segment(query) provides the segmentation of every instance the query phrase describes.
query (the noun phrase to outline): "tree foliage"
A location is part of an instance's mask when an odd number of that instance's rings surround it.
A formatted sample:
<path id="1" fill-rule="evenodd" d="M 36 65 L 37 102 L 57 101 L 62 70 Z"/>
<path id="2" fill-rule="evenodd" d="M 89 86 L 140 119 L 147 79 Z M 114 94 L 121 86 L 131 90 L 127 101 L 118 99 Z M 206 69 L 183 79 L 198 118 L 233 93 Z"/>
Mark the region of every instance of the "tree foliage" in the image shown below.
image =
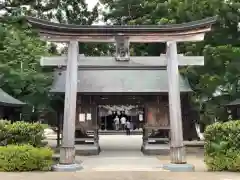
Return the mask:
<path id="1" fill-rule="evenodd" d="M 52 76 L 51 69 L 49 72 L 42 68 L 39 63 L 40 57 L 48 55 L 60 54 L 63 52 L 59 52 L 57 44 L 44 42 L 40 40 L 37 34 L 30 30 L 28 25 L 24 19 L 23 16 L 27 15 L 51 21 L 65 23 L 83 25 L 90 25 L 96 21 L 99 15 L 98 12 L 98 4 L 91 10 L 89 10 L 85 1 L 86 0 L 56 0 L 50 1 L 42 0 L 38 1 L 34 0 L 6 0 L 0 2 L 1 17 L 0 28 L 0 36 L 1 40 L 0 45 L 0 64 L 1 79 L 0 84 L 3 89 L 13 96 L 25 102 L 30 105 L 23 111 L 29 115 L 35 114 L 47 107 L 53 106 L 55 105 L 49 102 L 54 98 L 60 99 L 49 93 L 49 89 L 52 83 Z M 108 51 L 107 45 L 97 44 L 80 44 L 80 53 L 91 55 L 101 55 Z M 30 117 L 22 117 L 27 120 Z"/>
<path id="2" fill-rule="evenodd" d="M 157 24 L 182 23 L 201 19 L 206 17 L 218 15 L 218 22 L 213 26 L 213 30 L 207 34 L 203 42 L 182 43 L 178 45 L 178 52 L 187 55 L 204 55 L 205 59 L 205 66 L 201 67 L 188 67 L 180 70 L 187 77 L 195 93 L 192 98 L 197 108 L 202 114 L 202 120 L 215 118 L 220 119 L 226 115 L 222 108 L 223 104 L 239 96 L 239 79 L 240 71 L 239 67 L 240 43 L 240 34 L 237 27 L 240 20 L 240 5 L 239 0 L 171 0 L 167 1 L 163 0 L 130 0 L 126 1 L 118 0 L 100 0 L 100 3 L 104 5 L 107 10 L 103 13 L 104 21 L 108 24 Z M 0 3 L 1 16 L 0 31 L 0 50 L 1 62 L 0 69 L 2 73 L 1 86 L 8 92 L 14 96 L 35 106 L 46 106 L 48 97 L 47 88 L 51 82 L 51 75 L 43 71 L 39 64 L 39 57 L 48 54 L 59 54 L 56 44 L 47 44 L 39 40 L 37 36 L 28 29 L 23 23 L 19 23 L 21 19 L 22 15 L 29 15 L 48 20 L 57 22 L 84 25 L 90 25 L 99 19 L 99 11 L 98 3 L 91 11 L 87 7 L 86 1 L 82 0 L 58 0 L 48 1 L 42 0 L 38 1 L 34 0 L 5 0 Z M 162 53 L 165 53 L 165 43 L 152 43 L 150 44 L 131 44 L 131 55 L 157 56 Z M 104 55 L 112 53 L 113 47 L 107 44 L 91 43 L 80 43 L 80 52 L 89 55 Z"/>
<path id="3" fill-rule="evenodd" d="M 29 105 L 28 111 L 31 111 L 33 106 L 37 109 L 44 107 L 48 104 L 49 100 L 48 95 L 49 87 L 52 82 L 52 77 L 51 73 L 45 72 L 43 70 L 39 63 L 40 57 L 45 54 L 47 54 L 47 47 L 45 43 L 39 40 L 40 39 L 29 30 L 27 29 L 22 29 L 13 25 L 9 24 L 1 24 L 1 30 L 0 34 L 1 38 L 0 47 L 0 70 L 1 74 L 0 85 L 3 89 L 13 96 L 25 102 Z"/>
<path id="4" fill-rule="evenodd" d="M 40 40 L 37 34 L 32 31 L 27 25 L 22 16 L 31 12 L 37 11 L 40 7 L 45 10 L 49 10 L 45 6 L 38 4 L 40 1 L 1 1 L 0 8 L 1 9 L 0 36 L 1 40 L 0 45 L 0 70 L 1 74 L 0 83 L 1 88 L 16 98 L 20 99 L 28 105 L 23 107 L 23 118 L 29 119 L 31 115 L 37 113 L 41 109 L 49 106 L 50 99 L 48 94 L 50 85 L 52 84 L 52 73 L 45 72 L 39 63 L 41 56 L 48 55 L 50 51 L 51 46 Z M 49 3 L 49 8 L 53 6 L 53 3 Z"/>
<path id="5" fill-rule="evenodd" d="M 87 4 L 85 0 L 59 0 L 59 2 L 54 11 L 49 11 L 45 13 L 45 14 L 41 16 L 42 19 L 46 19 L 51 21 L 55 21 L 60 23 L 64 23 L 80 25 L 91 25 L 97 21 L 99 16 L 99 4 L 96 4 L 94 8 L 91 10 L 89 10 Z M 79 52 L 80 54 L 91 55 L 99 56 L 104 55 L 109 53 L 109 46 L 108 44 L 98 43 L 79 43 Z"/>
<path id="6" fill-rule="evenodd" d="M 2 47 L 0 53 L 1 65 L 2 79 L 1 86 L 10 86 L 8 90 L 19 98 L 25 99 L 27 96 L 31 96 L 35 93 L 43 93 L 47 90 L 46 87 L 47 84 L 51 83 L 51 79 L 47 73 L 42 73 L 42 67 L 40 67 L 39 60 L 42 55 L 46 54 L 45 44 L 38 39 L 39 38 L 34 38 L 28 30 L 21 30 L 17 29 L 10 25 L 4 27 L 5 32 L 5 36 L 2 42 Z M 31 97 L 26 98 L 31 100 Z"/>
<path id="7" fill-rule="evenodd" d="M 106 23 L 110 21 L 114 24 L 157 24 L 182 23 L 201 19 L 212 16 L 218 16 L 218 22 L 213 26 L 213 30 L 207 34 L 203 42 L 182 43 L 178 45 L 178 52 L 187 55 L 204 55 L 205 59 L 205 66 L 201 67 L 188 67 L 181 70 L 182 74 L 187 77 L 195 93 L 193 99 L 202 115 L 202 122 L 212 118 L 225 119 L 225 117 L 221 115 L 226 114 L 222 105 L 239 96 L 239 79 L 240 71 L 239 67 L 240 47 L 240 34 L 238 31 L 238 23 L 240 20 L 240 4 L 238 0 L 231 0 L 227 1 L 223 0 L 214 0 L 210 1 L 206 0 L 172 0 L 168 1 L 162 0 L 133 0 L 129 1 L 113 0 L 101 0 L 101 1 L 107 10 L 104 15 Z M 134 45 L 133 49 L 133 54 L 144 55 L 158 55 L 165 52 L 165 44 L 158 43 L 154 44 Z M 216 97 L 217 95 L 221 97 Z"/>

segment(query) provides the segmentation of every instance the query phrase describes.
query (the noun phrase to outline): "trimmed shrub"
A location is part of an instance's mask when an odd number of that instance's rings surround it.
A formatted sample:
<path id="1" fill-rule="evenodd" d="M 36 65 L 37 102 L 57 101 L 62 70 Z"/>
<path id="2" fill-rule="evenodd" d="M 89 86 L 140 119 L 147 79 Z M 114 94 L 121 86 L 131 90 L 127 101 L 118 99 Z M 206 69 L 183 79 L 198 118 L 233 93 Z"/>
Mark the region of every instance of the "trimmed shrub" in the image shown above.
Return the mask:
<path id="1" fill-rule="evenodd" d="M 11 122 L 7 120 L 2 119 L 1 118 L 0 123 L 1 126 L 6 124 L 10 124 Z"/>
<path id="2" fill-rule="evenodd" d="M 44 135 L 44 131 L 45 125 L 43 125 L 39 123 L 30 123 L 22 121 L 17 121 L 19 122 L 9 123 L 4 122 L 0 123 L 0 141 L 1 145 L 18 144 L 29 144 L 35 147 L 41 147 L 45 145 L 45 143 L 43 143 L 44 138 L 45 139 Z"/>
<path id="3" fill-rule="evenodd" d="M 46 148 L 36 148 L 30 145 L 10 145 L 8 146 L 4 146 L 0 147 L 0 171 L 10 172 L 13 171 L 48 171 L 50 170 L 53 163 L 52 159 L 53 153 L 52 149 Z"/>
<path id="4" fill-rule="evenodd" d="M 240 171 L 240 122 L 239 120 L 237 121 L 231 121 L 223 123 L 215 123 L 207 127 L 204 134 L 205 138 L 205 162 L 207 166 L 208 170 L 215 171 Z"/>

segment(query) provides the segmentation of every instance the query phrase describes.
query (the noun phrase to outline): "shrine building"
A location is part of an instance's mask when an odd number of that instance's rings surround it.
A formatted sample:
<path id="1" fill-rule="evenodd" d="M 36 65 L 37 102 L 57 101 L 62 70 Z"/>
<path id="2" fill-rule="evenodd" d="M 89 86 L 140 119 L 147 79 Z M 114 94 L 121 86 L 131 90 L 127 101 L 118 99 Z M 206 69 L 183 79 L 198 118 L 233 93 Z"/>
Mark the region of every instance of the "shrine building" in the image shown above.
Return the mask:
<path id="1" fill-rule="evenodd" d="M 99 147 L 98 142 L 98 135 L 102 133 L 120 133 L 114 129 L 114 118 L 124 116 L 132 122 L 132 133 L 143 134 L 143 142 L 147 143 L 151 141 L 158 143 L 162 142 L 164 144 L 169 141 L 170 122 L 169 117 L 168 92 L 168 74 L 166 68 L 160 67 L 159 60 L 164 59 L 165 55 L 161 57 L 150 59 L 146 57 L 146 60 L 138 59 L 131 60 L 131 64 L 134 64 L 142 66 L 134 69 L 126 68 L 127 69 L 120 68 L 125 64 L 129 64 L 129 62 L 117 62 L 115 58 L 97 57 L 79 61 L 79 66 L 91 67 L 93 65 L 101 66 L 101 70 L 92 68 L 78 70 L 76 112 L 76 118 L 75 122 L 76 128 L 75 134 L 76 144 L 85 144 L 87 141 L 89 149 L 87 150 L 76 149 L 76 152 L 81 155 L 94 155 L 100 152 L 96 147 Z M 181 104 L 183 127 L 183 136 L 185 140 L 194 139 L 198 138 L 196 133 L 193 119 L 198 120 L 199 116 L 191 106 L 189 97 L 192 91 L 187 79 L 180 75 L 179 78 L 181 97 Z M 66 70 L 63 68 L 57 68 L 54 72 L 54 81 L 51 89 L 51 93 L 57 93 L 64 96 L 66 84 Z M 61 123 L 60 127 L 64 126 L 62 125 L 64 114 L 64 105 L 62 102 L 58 110 L 59 123 Z M 145 151 L 142 148 L 145 154 L 160 154 L 164 152 L 157 149 Z M 88 143 L 91 141 L 96 144 L 95 149 Z M 109 70 L 109 66 L 120 67 L 117 69 Z M 165 151 L 168 152 L 169 148 Z"/>

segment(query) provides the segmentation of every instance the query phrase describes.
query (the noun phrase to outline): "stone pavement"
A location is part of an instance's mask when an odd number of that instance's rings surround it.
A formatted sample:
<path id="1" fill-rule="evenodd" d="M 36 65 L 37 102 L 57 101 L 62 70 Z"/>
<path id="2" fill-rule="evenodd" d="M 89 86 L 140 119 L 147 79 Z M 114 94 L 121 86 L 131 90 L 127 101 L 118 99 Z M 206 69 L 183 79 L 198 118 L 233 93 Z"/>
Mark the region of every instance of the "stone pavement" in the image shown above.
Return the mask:
<path id="1" fill-rule="evenodd" d="M 28 172 L 20 173 L 0 173 L 0 179 L 5 180 L 76 180 L 203 180 L 240 180 L 240 173 L 216 172 L 207 172 L 204 164 L 202 160 L 202 150 L 193 148 L 188 149 L 189 154 L 188 159 L 188 163 L 193 163 L 196 167 L 196 172 L 189 173 L 176 173 L 164 171 L 160 168 L 161 164 L 169 162 L 169 156 L 161 156 L 157 157 L 153 156 L 145 156 L 140 152 L 140 148 L 142 141 L 141 136 L 118 136 L 100 136 L 100 143 L 102 150 L 101 154 L 99 156 L 81 157 L 79 156 L 75 158 L 80 161 L 81 159 L 84 170 L 76 172 L 34 172 L 26 173 Z"/>
<path id="2" fill-rule="evenodd" d="M 142 144 L 142 136 L 136 135 L 131 136 L 119 135 L 100 135 L 100 144 L 102 151 L 99 156 L 78 156 L 75 158 L 79 161 L 83 161 L 82 165 L 85 171 L 165 171 L 161 168 L 163 164 L 168 164 L 170 161 L 168 156 L 145 156 L 141 153 L 140 149 Z M 188 148 L 189 155 L 187 159 L 189 163 L 196 165 L 196 170 L 202 172 L 207 170 L 202 159 L 203 151 L 198 148 Z"/>
<path id="3" fill-rule="evenodd" d="M 45 173 L 41 172 L 27 173 L 0 173 L 0 178 L 4 180 L 59 180 L 204 180 L 240 180 L 240 173 L 224 173 L 216 172 L 212 173 L 208 172 L 202 172 L 184 173 L 162 172 L 126 172 L 76 172 L 75 173 L 69 172 L 49 172 Z"/>
<path id="4" fill-rule="evenodd" d="M 77 161 L 83 161 L 82 165 L 84 169 L 83 171 L 164 171 L 161 166 L 170 162 L 169 156 L 145 156 L 141 153 L 140 149 L 142 144 L 142 135 L 134 135 L 130 136 L 122 135 L 101 135 L 99 140 L 102 151 L 101 151 L 100 155 L 96 156 L 76 156 Z M 196 170 L 201 172 L 206 171 L 205 165 L 202 160 L 203 150 L 199 150 L 199 148 L 188 148 L 189 155 L 188 156 L 188 162 L 193 164 L 196 166 Z M 49 144 L 52 146 L 56 146 L 56 141 L 49 140 Z"/>
<path id="5" fill-rule="evenodd" d="M 76 157 L 77 160 L 81 160 L 83 161 L 82 165 L 85 171 L 142 171 L 162 171 L 159 161 L 156 156 L 144 156 L 140 151 L 142 143 L 142 137 L 137 135 L 130 136 L 122 135 L 101 135 L 99 141 L 101 148 L 101 152 L 99 156 L 79 157 L 81 156 Z"/>

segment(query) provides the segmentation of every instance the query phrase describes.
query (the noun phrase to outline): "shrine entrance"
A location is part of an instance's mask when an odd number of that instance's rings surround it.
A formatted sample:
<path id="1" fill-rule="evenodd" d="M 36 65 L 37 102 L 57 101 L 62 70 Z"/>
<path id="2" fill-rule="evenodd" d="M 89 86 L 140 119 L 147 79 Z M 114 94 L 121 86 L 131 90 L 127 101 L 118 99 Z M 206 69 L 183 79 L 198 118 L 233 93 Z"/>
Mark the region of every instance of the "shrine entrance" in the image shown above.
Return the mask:
<path id="1" fill-rule="evenodd" d="M 76 125 L 75 142 L 79 145 L 84 145 L 86 148 L 79 150 L 76 145 L 76 151 L 78 155 L 96 155 L 101 153 L 100 135 L 126 135 L 126 130 L 125 128 L 126 122 L 130 122 L 130 135 L 141 135 L 142 137 L 141 149 L 144 154 L 153 155 L 157 155 L 169 153 L 170 149 L 169 142 L 170 134 L 169 136 L 170 128 L 168 98 L 167 93 L 156 94 L 149 92 L 149 95 L 136 93 L 131 95 L 129 93 L 125 93 L 125 95 L 121 95 L 112 93 L 112 95 L 78 95 L 77 112 L 79 116 L 76 120 Z M 187 106 L 188 101 L 184 101 L 184 97 L 187 97 L 188 93 L 186 93 L 181 95 L 183 100 L 182 102 L 183 106 Z"/>
<path id="2" fill-rule="evenodd" d="M 41 58 L 41 66 L 59 67 L 60 66 L 66 67 L 64 83 L 54 82 L 55 85 L 64 86 L 60 89 L 54 89 L 65 93 L 63 129 L 63 135 L 62 144 L 60 152 L 60 163 L 53 167 L 58 171 L 67 170 L 75 170 L 81 168 L 80 165 L 75 163 L 75 131 L 77 126 L 82 128 L 81 132 L 84 132 L 82 125 L 85 121 L 86 116 L 88 121 L 85 127 L 91 127 L 94 132 L 94 141 L 97 146 L 98 125 L 92 123 L 93 116 L 88 112 L 95 112 L 94 115 L 97 115 L 97 103 L 91 100 L 92 104 L 86 104 L 82 102 L 78 103 L 77 98 L 77 93 L 102 93 L 109 94 L 113 92 L 121 94 L 128 93 L 146 93 L 147 95 L 151 92 L 156 94 L 167 93 L 168 102 L 159 101 L 158 98 L 153 101 L 147 101 L 144 105 L 147 110 L 147 123 L 144 128 L 144 137 L 149 137 L 149 130 L 155 131 L 164 124 L 170 132 L 170 152 L 171 162 L 176 166 L 186 163 L 183 136 L 182 122 L 183 118 L 181 102 L 181 89 L 187 92 L 180 83 L 179 66 L 204 65 L 204 57 L 195 57 L 180 55 L 177 52 L 177 43 L 184 42 L 203 41 L 205 33 L 210 31 L 212 24 L 216 22 L 216 17 L 212 17 L 197 21 L 181 24 L 169 25 L 105 26 L 89 26 L 62 24 L 54 23 L 30 17 L 27 17 L 28 22 L 36 29 L 45 40 L 56 42 L 68 42 L 68 53 L 64 56 Z M 116 44 L 116 52 L 114 56 L 98 57 L 87 57 L 83 55 L 79 55 L 79 42 L 104 42 Z M 142 57 L 134 56 L 130 56 L 130 43 L 156 43 L 161 42 L 166 44 L 166 54 L 161 54 L 153 57 L 147 56 Z M 147 139 L 143 139 L 143 151 L 148 152 L 148 148 L 158 151 L 160 149 L 150 148 Z M 163 117 L 170 121 L 158 121 L 157 117 Z M 167 81 L 163 81 L 158 75 L 161 73 Z M 160 72 L 163 68 L 166 72 Z M 120 83 L 116 84 L 116 78 Z"/>
<path id="3" fill-rule="evenodd" d="M 131 131 L 136 131 L 141 132 L 143 128 L 144 123 L 143 119 L 144 113 L 144 107 L 140 107 L 135 105 L 99 105 L 99 111 L 98 109 L 99 115 L 99 119 L 98 123 L 99 127 L 99 132 L 101 135 L 101 132 L 108 131 L 114 134 L 114 133 L 125 132 L 125 121 L 129 121 L 131 124 Z"/>
<path id="4" fill-rule="evenodd" d="M 102 134 L 107 134 L 105 133 L 114 134 L 125 133 L 125 122 L 128 121 L 131 123 L 131 131 L 136 130 L 134 131 L 141 132 L 142 132 L 143 127 L 144 123 L 144 104 L 141 96 L 127 95 L 104 95 L 106 96 L 102 96 L 98 97 L 98 117 L 99 133 Z"/>

